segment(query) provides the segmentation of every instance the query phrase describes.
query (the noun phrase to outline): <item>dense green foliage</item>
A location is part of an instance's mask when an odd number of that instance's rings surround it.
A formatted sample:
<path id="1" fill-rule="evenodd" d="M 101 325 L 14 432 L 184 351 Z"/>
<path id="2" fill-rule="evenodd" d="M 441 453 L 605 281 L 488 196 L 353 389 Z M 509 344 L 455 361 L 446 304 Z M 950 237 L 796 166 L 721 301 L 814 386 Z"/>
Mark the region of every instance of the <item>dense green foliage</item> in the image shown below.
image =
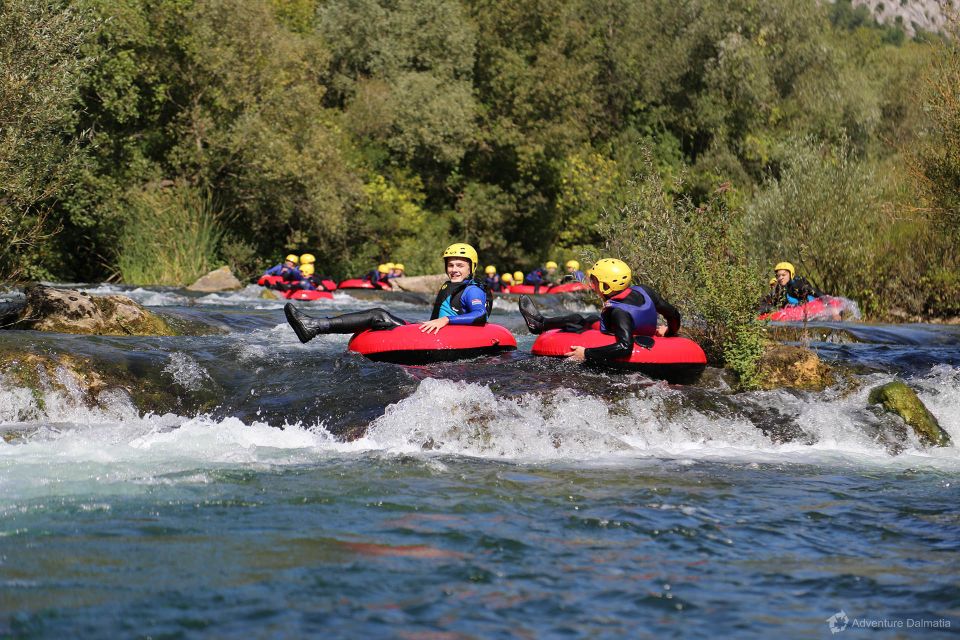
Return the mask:
<path id="1" fill-rule="evenodd" d="M 757 320 L 755 284 L 763 276 L 749 264 L 739 212 L 728 205 L 731 185 L 723 184 L 699 206 L 687 196 L 670 196 L 650 155 L 646 155 L 642 171 L 631 183 L 631 191 L 626 205 L 607 214 L 600 224 L 600 232 L 609 240 L 602 253 L 620 256 L 630 264 L 638 265 L 633 277 L 654 289 L 682 311 L 685 334 L 694 336 L 705 351 L 711 363 L 725 365 L 737 373 L 742 386 L 749 388 L 758 382 L 757 362 L 763 350 L 763 325 Z M 678 182 L 671 191 L 682 192 L 682 183 Z"/>
<path id="2" fill-rule="evenodd" d="M 957 49 L 933 37 L 910 39 L 895 27 L 880 27 L 849 3 L 787 0 L 516 0 L 1 0 L 0 22 L 0 275 L 92 280 L 115 276 L 132 282 L 188 280 L 212 263 L 228 261 L 246 276 L 289 251 L 310 250 L 331 275 L 355 274 L 383 260 L 403 261 L 411 273 L 437 271 L 439 250 L 453 239 L 477 244 L 484 262 L 525 271 L 544 259 L 584 258 L 618 247 L 650 282 L 668 267 L 640 221 L 658 215 L 653 202 L 636 190 L 658 175 L 671 229 L 660 232 L 689 250 L 688 273 L 735 292 L 731 310 L 766 288 L 762 271 L 781 259 L 791 259 L 830 292 L 856 297 L 871 313 L 944 314 L 960 309 L 956 259 L 960 175 Z M 177 253 L 153 243 L 134 241 L 152 231 L 170 241 L 164 247 L 203 246 L 203 259 L 151 265 Z M 723 220 L 723 234 L 703 239 L 687 215 L 701 209 Z M 684 300 L 691 315 L 709 316 L 710 299 Z"/>

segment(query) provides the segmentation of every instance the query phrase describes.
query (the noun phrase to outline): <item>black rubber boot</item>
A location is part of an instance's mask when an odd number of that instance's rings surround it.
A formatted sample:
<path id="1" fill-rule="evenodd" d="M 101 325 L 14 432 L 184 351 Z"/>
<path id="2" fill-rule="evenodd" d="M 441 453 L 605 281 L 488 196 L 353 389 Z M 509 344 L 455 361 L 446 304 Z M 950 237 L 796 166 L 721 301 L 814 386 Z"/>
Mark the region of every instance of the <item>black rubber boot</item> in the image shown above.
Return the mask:
<path id="1" fill-rule="evenodd" d="M 368 310 L 345 314 L 328 320 L 329 324 L 328 333 L 354 333 L 365 330 L 386 330 L 405 325 L 405 321 L 393 315 L 380 307 Z"/>
<path id="2" fill-rule="evenodd" d="M 330 328 L 330 321 L 326 319 L 316 319 L 301 313 L 296 309 L 292 303 L 287 303 L 284 307 L 284 312 L 288 322 L 295 332 L 298 338 L 302 343 L 306 343 L 319 334 L 329 332 Z"/>
<path id="3" fill-rule="evenodd" d="M 519 310 L 525 321 L 529 331 L 533 334 L 540 334 L 544 329 L 544 318 L 536 308 L 532 300 L 528 296 L 524 295 L 519 298 Z"/>

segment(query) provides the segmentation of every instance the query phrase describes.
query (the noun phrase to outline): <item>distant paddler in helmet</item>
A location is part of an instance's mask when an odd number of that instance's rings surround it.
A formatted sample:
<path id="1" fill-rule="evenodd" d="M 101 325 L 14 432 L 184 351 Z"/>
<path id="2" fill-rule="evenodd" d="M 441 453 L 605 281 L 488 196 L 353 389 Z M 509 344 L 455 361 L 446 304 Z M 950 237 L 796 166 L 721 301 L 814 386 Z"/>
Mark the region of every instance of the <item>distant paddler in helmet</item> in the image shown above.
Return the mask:
<path id="1" fill-rule="evenodd" d="M 817 298 L 822 297 L 824 294 L 813 286 L 806 278 L 796 275 L 796 270 L 792 263 L 784 261 L 774 265 L 774 274 L 778 284 L 771 293 L 771 307 L 781 308 L 791 305 L 796 305 L 812 301 Z"/>
<path id="2" fill-rule="evenodd" d="M 446 273 L 449 279 L 441 287 L 436 298 L 430 320 L 421 324 L 421 331 L 428 333 L 437 333 L 446 325 L 485 325 L 490 311 L 489 299 L 482 282 L 475 281 L 473 277 L 479 263 L 477 252 L 470 244 L 456 243 L 448 247 L 443 253 Z M 313 318 L 297 310 L 291 302 L 284 307 L 286 318 L 301 342 L 306 343 L 317 335 L 334 333 L 341 334 L 355 333 L 364 330 L 383 330 L 407 324 L 405 320 L 399 318 L 381 308 L 346 314 L 331 318 Z"/>
<path id="3" fill-rule="evenodd" d="M 298 269 L 299 257 L 294 254 L 288 254 L 285 258 L 283 262 L 267 270 L 264 274 L 266 276 L 281 276 L 286 280 L 293 281 L 301 279 L 302 275 Z"/>
<path id="4" fill-rule="evenodd" d="M 525 277 L 523 272 L 518 270 L 513 273 L 513 284 L 518 285 L 523 285 Z"/>
<path id="5" fill-rule="evenodd" d="M 485 273 L 484 281 L 488 290 L 494 292 L 501 292 L 503 284 L 501 276 L 497 273 L 497 269 L 495 265 L 488 265 L 485 269 L 484 273 Z"/>
<path id="6" fill-rule="evenodd" d="M 393 263 L 390 278 L 399 278 L 405 276 L 405 268 L 404 264 L 400 263 Z"/>
<path id="7" fill-rule="evenodd" d="M 561 282 L 584 282 L 586 278 L 585 274 L 580 269 L 580 263 L 576 260 L 568 260 L 565 264 L 565 275 L 562 277 Z"/>
<path id="8" fill-rule="evenodd" d="M 324 288 L 315 277 L 315 268 L 313 262 L 309 262 L 300 266 L 299 271 L 301 274 L 301 278 L 291 282 L 282 288 L 286 290 L 323 290 Z"/>
<path id="9" fill-rule="evenodd" d="M 557 275 L 558 264 L 553 261 L 547 261 L 543 267 L 539 267 L 528 273 L 523 280 L 524 284 L 532 285 L 537 288 L 542 287 L 548 287 L 558 282 Z"/>
<path id="10" fill-rule="evenodd" d="M 590 348 L 575 346 L 565 355 L 574 360 L 604 361 L 628 356 L 632 353 L 635 340 L 639 337 L 678 335 L 682 317 L 677 309 L 665 301 L 650 287 L 642 285 L 631 285 L 632 273 L 628 265 L 619 259 L 605 258 L 598 261 L 586 273 L 588 284 L 603 298 L 604 304 L 600 314 L 571 314 L 547 319 L 539 313 L 531 299 L 525 295 L 520 298 L 519 308 L 531 333 L 538 334 L 549 329 L 573 327 L 586 329 L 598 321 L 600 331 L 615 336 L 616 342 L 609 346 Z M 658 313 L 667 320 L 667 327 L 658 327 L 657 321 Z"/>
<path id="11" fill-rule="evenodd" d="M 379 282 L 387 282 L 392 267 L 390 263 L 381 263 L 374 269 L 363 276 L 362 279 L 370 282 L 375 285 Z"/>
<path id="12" fill-rule="evenodd" d="M 506 288 L 513 285 L 514 281 L 513 274 L 509 272 L 505 272 L 500 276 L 501 282 L 501 291 Z"/>

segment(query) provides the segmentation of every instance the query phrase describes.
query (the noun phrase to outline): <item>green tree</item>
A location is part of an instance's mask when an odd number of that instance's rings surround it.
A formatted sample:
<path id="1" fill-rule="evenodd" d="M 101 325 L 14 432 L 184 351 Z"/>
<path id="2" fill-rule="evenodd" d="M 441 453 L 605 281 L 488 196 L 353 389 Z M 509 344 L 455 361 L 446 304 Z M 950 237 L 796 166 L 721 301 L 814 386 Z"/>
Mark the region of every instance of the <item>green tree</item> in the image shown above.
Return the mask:
<path id="1" fill-rule="evenodd" d="M 46 239 L 58 229 L 50 211 L 57 199 L 63 197 L 70 187 L 73 170 L 81 159 L 80 136 L 72 133 L 78 117 L 75 108 L 83 75 L 93 61 L 83 53 L 83 45 L 97 26 L 90 16 L 77 8 L 63 7 L 60 3 L 29 0 L 7 0 L 0 3 L 0 245 L 0 282 L 26 277 L 51 277 L 62 269 L 46 249 Z"/>

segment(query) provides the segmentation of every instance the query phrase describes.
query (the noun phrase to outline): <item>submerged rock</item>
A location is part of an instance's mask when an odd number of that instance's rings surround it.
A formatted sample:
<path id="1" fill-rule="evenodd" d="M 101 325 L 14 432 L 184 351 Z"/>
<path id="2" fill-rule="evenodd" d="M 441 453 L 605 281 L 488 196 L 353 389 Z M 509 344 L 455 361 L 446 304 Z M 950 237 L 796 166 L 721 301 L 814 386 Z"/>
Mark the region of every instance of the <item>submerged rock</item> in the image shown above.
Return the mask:
<path id="1" fill-rule="evenodd" d="M 948 434 L 943 429 L 916 394 L 914 390 L 904 383 L 899 381 L 894 381 L 872 389 L 869 395 L 868 403 L 882 405 L 885 410 L 899 415 L 914 431 L 924 444 L 936 446 L 948 446 L 951 442 Z"/>
<path id="2" fill-rule="evenodd" d="M 76 334 L 161 336 L 178 335 L 167 321 L 149 311 L 129 298 L 121 295 L 93 296 L 86 292 L 35 285 L 25 290 L 26 302 L 12 328 Z"/>
<path id="3" fill-rule="evenodd" d="M 186 290 L 207 293 L 211 293 L 225 291 L 230 291 L 242 289 L 244 285 L 236 278 L 228 266 L 223 266 L 203 276 L 187 287 Z"/>
<path id="4" fill-rule="evenodd" d="M 807 348 L 776 343 L 770 343 L 766 347 L 759 364 L 762 385 L 764 389 L 787 388 L 815 391 L 822 391 L 835 382 L 835 377 L 830 367 L 822 362 L 816 353 Z"/>

